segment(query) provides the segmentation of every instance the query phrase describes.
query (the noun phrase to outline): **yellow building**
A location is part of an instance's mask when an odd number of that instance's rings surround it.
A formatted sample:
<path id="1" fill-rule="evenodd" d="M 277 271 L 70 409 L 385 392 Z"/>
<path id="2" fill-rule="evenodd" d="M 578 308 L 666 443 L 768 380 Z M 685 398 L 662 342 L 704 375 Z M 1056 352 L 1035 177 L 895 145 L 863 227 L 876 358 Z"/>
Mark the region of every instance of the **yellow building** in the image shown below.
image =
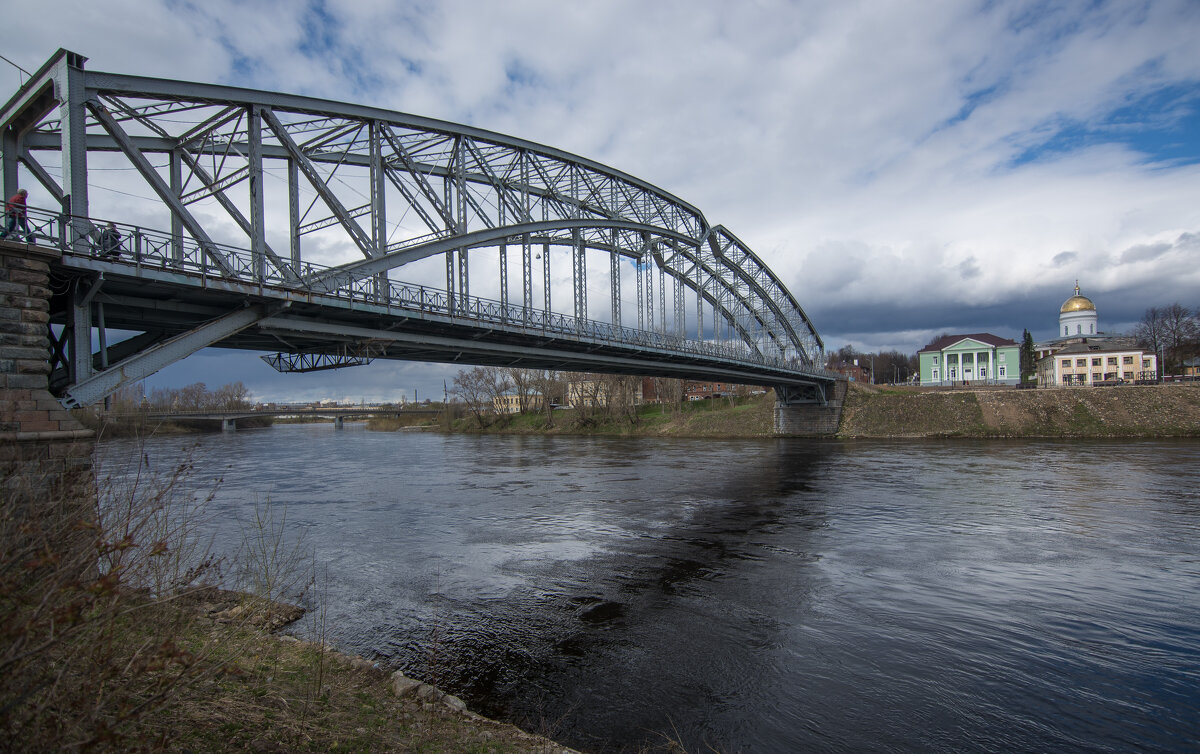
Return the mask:
<path id="1" fill-rule="evenodd" d="M 522 412 L 521 397 L 517 392 L 510 392 L 493 398 L 493 411 L 498 414 L 515 414 Z M 541 394 L 534 392 L 525 394 L 525 410 L 538 411 L 543 408 Z"/>
<path id="2" fill-rule="evenodd" d="M 1146 352 L 1139 348 L 1100 343 L 1089 343 L 1086 338 L 1082 342 L 1068 345 L 1037 361 L 1039 387 L 1064 386 L 1088 386 L 1156 380 L 1157 375 L 1157 359 L 1155 354 Z"/>

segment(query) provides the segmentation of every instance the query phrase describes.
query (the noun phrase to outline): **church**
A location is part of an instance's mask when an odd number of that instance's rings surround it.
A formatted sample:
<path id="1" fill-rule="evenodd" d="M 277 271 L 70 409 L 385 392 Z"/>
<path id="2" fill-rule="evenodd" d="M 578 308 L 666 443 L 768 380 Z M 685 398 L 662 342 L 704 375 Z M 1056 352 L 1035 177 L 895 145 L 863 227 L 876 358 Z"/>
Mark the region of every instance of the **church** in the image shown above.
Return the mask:
<path id="1" fill-rule="evenodd" d="M 1142 351 L 1131 336 L 1104 333 L 1099 330 L 1098 312 L 1094 303 L 1082 294 L 1077 280 L 1073 293 L 1061 306 L 1056 337 L 1036 344 L 1034 348 L 1037 359 L 1038 387 L 1082 386 L 1156 380 L 1157 375 L 1157 358 L 1154 353 Z"/>

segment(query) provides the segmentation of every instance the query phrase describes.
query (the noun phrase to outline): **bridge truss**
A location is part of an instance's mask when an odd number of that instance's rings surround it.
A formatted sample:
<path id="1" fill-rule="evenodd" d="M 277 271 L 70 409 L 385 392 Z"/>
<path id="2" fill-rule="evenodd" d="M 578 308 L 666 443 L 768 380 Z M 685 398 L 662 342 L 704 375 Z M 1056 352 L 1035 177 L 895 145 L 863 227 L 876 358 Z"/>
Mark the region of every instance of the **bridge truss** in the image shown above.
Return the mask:
<path id="1" fill-rule="evenodd" d="M 281 371 L 305 371 L 396 358 L 690 377 L 776 385 L 784 399 L 821 401 L 832 376 L 822 370 L 823 342 L 801 307 L 771 270 L 737 237 L 676 197 L 632 176 L 556 149 L 467 126 L 368 107 L 247 89 L 87 71 L 82 56 L 61 49 L 8 101 L 0 115 L 4 196 L 14 192 L 24 169 L 59 205 L 44 213 L 31 211 L 40 241 L 62 248 L 52 320 L 56 371 L 51 381 L 68 406 L 89 403 L 206 345 L 278 352 L 268 361 Z M 100 217 L 121 218 L 116 249 L 99 247 Z M 109 329 L 142 333 L 111 346 L 104 342 Z"/>

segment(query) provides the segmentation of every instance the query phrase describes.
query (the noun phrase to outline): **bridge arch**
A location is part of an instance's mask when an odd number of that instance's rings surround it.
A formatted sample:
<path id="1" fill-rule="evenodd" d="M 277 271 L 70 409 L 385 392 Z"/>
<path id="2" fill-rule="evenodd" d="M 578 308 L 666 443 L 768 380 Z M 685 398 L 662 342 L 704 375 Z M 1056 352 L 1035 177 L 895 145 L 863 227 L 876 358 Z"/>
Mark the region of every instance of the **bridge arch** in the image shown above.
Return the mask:
<path id="1" fill-rule="evenodd" d="M 367 106 L 257 90 L 84 70 L 85 57 L 61 49 L 8 101 L 0 115 L 4 136 L 2 164 L 6 190 L 16 184 L 21 167 L 58 200 L 63 249 L 91 279 L 77 278 L 70 327 L 80 332 L 93 326 L 91 310 L 81 312 L 78 300 L 103 302 L 131 260 L 93 260 L 91 255 L 93 170 L 119 163 L 140 178 L 163 230 L 137 227 L 139 268 L 148 257 L 167 274 L 222 278 L 228 290 L 267 292 L 287 305 L 319 295 L 355 299 L 368 293 L 391 309 L 396 286 L 412 271 L 422 288 L 437 288 L 447 317 L 464 312 L 482 288 L 500 311 L 535 311 L 542 321 L 565 315 L 579 331 L 597 332 L 597 321 L 617 333 L 633 329 L 703 345 L 720 342 L 738 361 L 769 363 L 777 381 L 792 370 L 798 383 L 822 382 L 823 343 L 816 329 L 789 290 L 749 247 L 721 225 L 712 225 L 696 207 L 641 179 L 563 150 L 473 127 Z M 228 314 L 209 337 L 192 338 L 191 344 L 262 343 L 243 334 L 270 319 L 281 347 L 279 306 L 265 302 L 252 314 Z M 94 366 L 90 353 L 65 365 L 77 385 Z M 332 248 L 353 249 L 358 258 L 330 257 Z M 610 294 L 607 308 L 594 300 L 596 292 Z M 565 299 L 572 305 L 561 314 L 553 308 Z M 335 348 L 310 342 L 304 348 Z M 560 266 L 551 268 L 552 249 Z"/>

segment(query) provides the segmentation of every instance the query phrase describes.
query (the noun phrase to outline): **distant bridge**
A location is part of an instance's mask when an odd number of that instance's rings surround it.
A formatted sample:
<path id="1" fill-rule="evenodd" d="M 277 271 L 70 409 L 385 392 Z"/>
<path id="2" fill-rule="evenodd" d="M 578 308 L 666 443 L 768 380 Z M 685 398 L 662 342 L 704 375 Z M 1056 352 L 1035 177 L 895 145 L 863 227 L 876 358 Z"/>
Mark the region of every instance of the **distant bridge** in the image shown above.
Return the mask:
<path id="1" fill-rule="evenodd" d="M 0 110 L 4 196 L 32 177 L 57 206 L 29 210 L 33 244 L 58 248 L 62 258 L 51 266 L 51 389 L 67 407 L 89 404 L 209 345 L 273 353 L 263 358 L 280 371 L 308 371 L 356 365 L 383 358 L 674 377 L 774 386 L 782 404 L 826 404 L 839 377 L 823 369 L 823 342 L 803 309 L 774 273 L 740 239 L 689 204 L 635 177 L 560 150 L 472 127 L 374 108 L 277 93 L 84 70 L 85 57 L 60 49 Z M 109 344 L 111 330 L 138 334 Z M 111 218 L 120 238 L 102 234 Z"/>
<path id="2" fill-rule="evenodd" d="M 171 410 L 152 410 L 130 414 L 107 414 L 112 417 L 135 416 L 161 420 L 220 421 L 224 430 L 233 430 L 237 420 L 261 417 L 315 417 L 332 419 L 339 430 L 347 419 L 381 416 L 437 416 L 441 409 L 370 406 L 352 407 L 320 408 L 309 407 L 179 411 Z"/>

